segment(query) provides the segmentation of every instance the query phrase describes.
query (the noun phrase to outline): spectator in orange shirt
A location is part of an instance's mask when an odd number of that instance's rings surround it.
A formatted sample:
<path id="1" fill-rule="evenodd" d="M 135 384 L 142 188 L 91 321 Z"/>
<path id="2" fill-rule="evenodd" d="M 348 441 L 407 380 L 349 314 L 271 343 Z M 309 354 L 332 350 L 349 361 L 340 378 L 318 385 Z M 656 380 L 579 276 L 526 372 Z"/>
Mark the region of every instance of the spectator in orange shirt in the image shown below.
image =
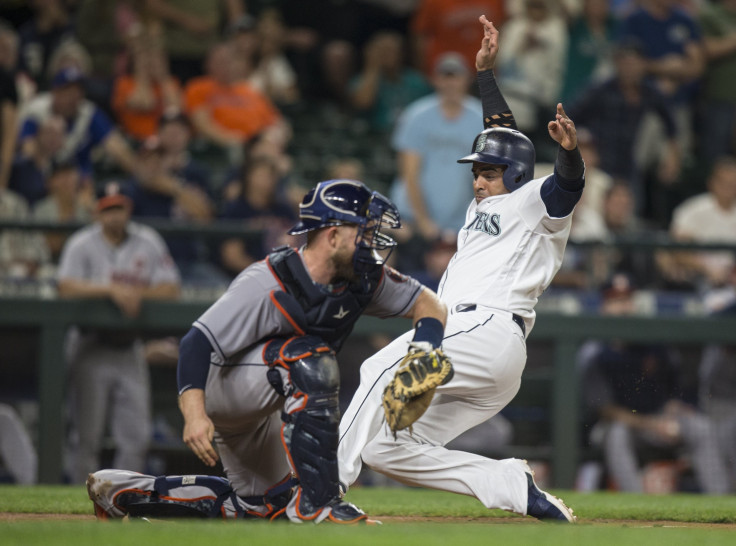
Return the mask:
<path id="1" fill-rule="evenodd" d="M 112 106 L 118 122 L 125 133 L 140 142 L 157 133 L 160 120 L 165 111 L 178 111 L 181 107 L 181 87 L 177 79 L 170 75 L 168 58 L 159 40 L 147 34 L 141 34 L 132 38 L 130 44 L 132 67 L 132 73 L 119 76 L 115 81 L 112 102 Z"/>
<path id="2" fill-rule="evenodd" d="M 223 43 L 214 47 L 209 53 L 206 65 L 207 75 L 189 81 L 185 88 L 185 109 L 198 133 L 214 143 L 225 148 L 242 150 L 244 144 L 257 134 L 275 132 L 281 139 L 288 132 L 286 123 L 268 98 L 253 88 L 247 81 L 236 79 L 237 68 L 231 44 Z"/>
<path id="3" fill-rule="evenodd" d="M 478 50 L 476 32 L 478 18 L 482 13 L 500 29 L 507 16 L 505 0 L 419 0 L 418 7 L 409 25 L 414 49 L 415 66 L 430 76 L 439 56 L 449 51 L 454 51 L 462 54 L 468 66 L 475 66 L 475 58 Z"/>

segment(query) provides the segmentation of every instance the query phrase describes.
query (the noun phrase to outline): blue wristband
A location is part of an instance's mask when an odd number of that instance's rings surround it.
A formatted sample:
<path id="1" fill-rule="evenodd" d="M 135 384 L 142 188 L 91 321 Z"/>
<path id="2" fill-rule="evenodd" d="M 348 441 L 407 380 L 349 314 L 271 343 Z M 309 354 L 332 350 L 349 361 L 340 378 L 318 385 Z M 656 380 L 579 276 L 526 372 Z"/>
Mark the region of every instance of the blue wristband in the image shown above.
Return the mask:
<path id="1" fill-rule="evenodd" d="M 427 342 L 431 344 L 434 349 L 441 346 L 444 334 L 444 326 L 438 319 L 430 317 L 423 317 L 417 321 L 415 328 L 415 333 L 412 341 L 417 342 Z"/>

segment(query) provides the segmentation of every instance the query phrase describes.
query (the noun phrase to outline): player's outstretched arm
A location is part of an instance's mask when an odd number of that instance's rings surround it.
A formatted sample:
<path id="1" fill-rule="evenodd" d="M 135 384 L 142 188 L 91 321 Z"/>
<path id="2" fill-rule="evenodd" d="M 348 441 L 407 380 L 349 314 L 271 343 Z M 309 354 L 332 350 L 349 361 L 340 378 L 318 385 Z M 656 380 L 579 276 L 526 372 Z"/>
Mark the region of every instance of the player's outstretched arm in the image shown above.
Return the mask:
<path id="1" fill-rule="evenodd" d="M 499 32 L 492 23 L 483 14 L 478 19 L 483 27 L 483 36 L 480 48 L 476 56 L 477 79 L 483 111 L 483 117 L 484 129 L 495 127 L 505 127 L 513 129 L 518 129 L 512 113 L 498 87 L 493 71 L 499 49 Z"/>

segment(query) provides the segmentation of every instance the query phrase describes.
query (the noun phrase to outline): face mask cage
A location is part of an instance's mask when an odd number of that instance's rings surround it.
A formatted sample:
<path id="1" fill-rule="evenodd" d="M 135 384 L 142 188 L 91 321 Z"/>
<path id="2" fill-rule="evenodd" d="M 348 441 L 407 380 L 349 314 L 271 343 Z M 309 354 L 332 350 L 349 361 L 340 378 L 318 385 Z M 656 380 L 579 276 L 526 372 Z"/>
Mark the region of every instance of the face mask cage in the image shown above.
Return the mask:
<path id="1" fill-rule="evenodd" d="M 386 198 L 376 192 L 374 192 L 366 207 L 365 216 L 366 220 L 359 225 L 356 237 L 356 249 L 354 260 L 356 272 L 365 273 L 387 262 L 397 242 L 383 230 L 400 228 L 401 224 L 398 211 Z"/>

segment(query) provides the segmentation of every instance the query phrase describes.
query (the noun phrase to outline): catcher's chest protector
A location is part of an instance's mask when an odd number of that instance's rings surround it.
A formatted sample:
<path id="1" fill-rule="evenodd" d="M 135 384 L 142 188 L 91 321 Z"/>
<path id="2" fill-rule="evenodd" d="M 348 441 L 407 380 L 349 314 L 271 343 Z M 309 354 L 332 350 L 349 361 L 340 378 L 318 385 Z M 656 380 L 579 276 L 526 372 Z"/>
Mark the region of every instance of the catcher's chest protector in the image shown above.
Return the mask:
<path id="1" fill-rule="evenodd" d="M 316 336 L 326 341 L 337 350 L 347 338 L 364 309 L 368 306 L 381 279 L 382 270 L 379 266 L 371 275 L 365 287 L 352 283 L 339 292 L 331 292 L 315 284 L 304 267 L 303 263 L 297 252 L 289 247 L 281 247 L 268 256 L 270 266 L 284 286 L 287 293 L 296 300 L 306 316 L 306 333 Z"/>

